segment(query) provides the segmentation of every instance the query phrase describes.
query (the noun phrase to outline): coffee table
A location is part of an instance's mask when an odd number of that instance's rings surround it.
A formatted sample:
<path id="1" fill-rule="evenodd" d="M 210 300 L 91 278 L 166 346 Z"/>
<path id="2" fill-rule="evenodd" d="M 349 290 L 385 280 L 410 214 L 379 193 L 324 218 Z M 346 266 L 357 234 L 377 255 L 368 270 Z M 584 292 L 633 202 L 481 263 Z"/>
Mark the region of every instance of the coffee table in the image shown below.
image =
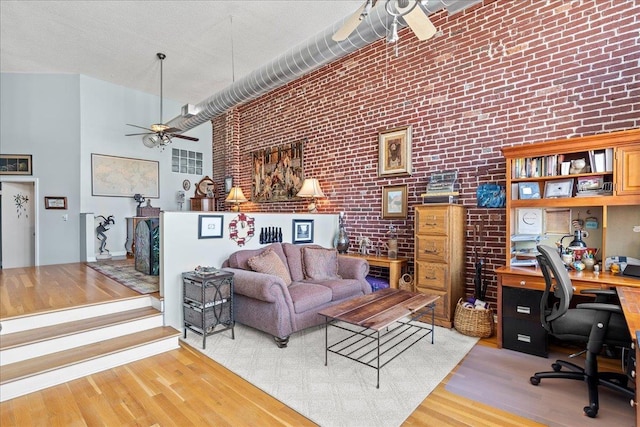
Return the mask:
<path id="1" fill-rule="evenodd" d="M 439 296 L 388 288 L 343 302 L 337 305 L 322 310 L 318 313 L 325 317 L 325 366 L 328 366 L 328 353 L 334 353 L 373 368 L 377 370 L 377 389 L 380 384 L 380 369 L 425 337 L 431 336 L 431 344 L 434 344 L 434 314 L 435 302 Z M 341 336 L 337 342 L 329 345 L 329 326 L 346 331 L 346 336 Z M 432 324 L 418 323 L 417 319 L 430 314 Z"/>

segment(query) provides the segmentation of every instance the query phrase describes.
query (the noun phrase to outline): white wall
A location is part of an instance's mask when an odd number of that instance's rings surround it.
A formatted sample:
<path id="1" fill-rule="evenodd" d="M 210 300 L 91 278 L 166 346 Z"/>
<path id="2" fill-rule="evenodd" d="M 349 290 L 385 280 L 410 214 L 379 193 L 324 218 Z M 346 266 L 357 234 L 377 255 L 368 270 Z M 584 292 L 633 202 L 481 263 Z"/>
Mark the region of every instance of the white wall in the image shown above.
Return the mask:
<path id="1" fill-rule="evenodd" d="M 125 133 L 135 133 L 135 129 L 125 123 L 147 126 L 159 121 L 159 97 L 84 76 L 74 75 L 0 73 L 0 154 L 31 154 L 33 158 L 33 177 L 39 181 L 39 259 L 41 265 L 76 262 L 81 260 L 80 212 L 93 212 L 97 215 L 114 215 L 116 222 L 107 233 L 107 248 L 115 255 L 123 254 L 126 237 L 125 217 L 135 215 L 136 203 L 130 198 L 91 196 L 91 153 L 160 161 L 160 199 L 152 199 L 152 205 L 167 210 L 177 210 L 176 195 L 185 178 L 197 183 L 204 175 L 212 175 L 211 141 L 212 133 L 210 122 L 203 124 L 184 134 L 200 138 L 198 142 L 177 139 L 164 150 L 146 148 L 139 137 L 125 137 Z M 203 152 L 204 156 L 204 174 L 198 176 L 171 172 L 171 147 Z M 66 196 L 68 201 L 67 211 L 44 209 L 44 196 Z M 164 99 L 165 122 L 179 114 L 181 105 L 174 101 Z M 63 214 L 68 214 L 68 221 L 62 219 Z"/>
<path id="2" fill-rule="evenodd" d="M 248 213 L 247 215 L 255 219 L 256 234 L 244 247 L 239 247 L 229 236 L 228 226 L 230 221 L 238 215 L 234 212 L 162 212 L 160 221 L 161 233 L 160 255 L 161 259 L 160 286 L 164 301 L 165 324 L 179 330 L 183 329 L 182 316 L 182 286 L 181 273 L 194 270 L 197 265 L 218 267 L 233 253 L 242 249 L 255 249 L 265 246 L 259 243 L 259 235 L 261 227 L 282 227 L 283 242 L 292 242 L 293 233 L 292 224 L 293 219 L 314 219 L 314 243 L 328 248 L 333 247 L 333 241 L 338 229 L 338 214 L 282 214 Z M 204 215 L 223 215 L 223 238 L 198 239 L 198 217 Z"/>

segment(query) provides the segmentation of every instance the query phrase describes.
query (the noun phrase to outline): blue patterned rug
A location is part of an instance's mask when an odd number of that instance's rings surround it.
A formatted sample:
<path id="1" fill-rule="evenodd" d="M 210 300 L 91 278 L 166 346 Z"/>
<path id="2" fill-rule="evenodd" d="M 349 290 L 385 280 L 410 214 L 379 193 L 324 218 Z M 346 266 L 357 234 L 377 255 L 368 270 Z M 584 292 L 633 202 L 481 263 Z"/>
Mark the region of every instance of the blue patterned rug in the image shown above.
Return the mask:
<path id="1" fill-rule="evenodd" d="M 147 275 L 136 270 L 134 264 L 133 260 L 112 260 L 108 261 L 86 263 L 86 265 L 125 286 L 133 290 L 142 294 L 149 294 L 159 291 L 159 276 Z"/>

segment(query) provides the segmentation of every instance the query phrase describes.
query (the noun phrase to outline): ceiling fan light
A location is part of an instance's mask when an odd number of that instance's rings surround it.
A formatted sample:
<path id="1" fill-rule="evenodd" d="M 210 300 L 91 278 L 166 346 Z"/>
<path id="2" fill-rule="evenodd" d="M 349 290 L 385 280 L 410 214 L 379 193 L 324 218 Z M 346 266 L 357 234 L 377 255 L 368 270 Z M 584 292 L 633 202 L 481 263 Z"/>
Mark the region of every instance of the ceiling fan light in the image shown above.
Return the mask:
<path id="1" fill-rule="evenodd" d="M 164 124 L 160 123 L 161 124 L 152 124 L 151 127 L 150 127 L 153 132 L 162 132 L 169 128 L 168 127 L 168 126 Z"/>
<path id="2" fill-rule="evenodd" d="M 147 135 L 143 136 L 142 140 L 144 145 L 149 148 L 153 148 L 158 146 L 160 145 L 159 138 L 158 136 L 154 134 L 155 135 Z"/>

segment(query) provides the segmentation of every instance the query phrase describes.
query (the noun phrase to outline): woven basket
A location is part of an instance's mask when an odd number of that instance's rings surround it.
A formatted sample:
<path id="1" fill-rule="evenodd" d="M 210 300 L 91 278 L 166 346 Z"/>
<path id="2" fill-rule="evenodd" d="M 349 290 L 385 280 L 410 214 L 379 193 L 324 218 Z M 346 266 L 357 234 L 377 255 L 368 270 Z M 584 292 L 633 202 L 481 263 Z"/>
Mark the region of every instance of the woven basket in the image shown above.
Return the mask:
<path id="1" fill-rule="evenodd" d="M 413 277 L 409 274 L 403 274 L 400 279 L 398 285 L 400 290 L 413 291 Z"/>
<path id="2" fill-rule="evenodd" d="M 493 311 L 490 309 L 483 310 L 464 307 L 462 297 L 457 304 L 454 319 L 454 326 L 456 330 L 465 335 L 483 338 L 490 337 L 492 334 L 493 320 Z"/>

